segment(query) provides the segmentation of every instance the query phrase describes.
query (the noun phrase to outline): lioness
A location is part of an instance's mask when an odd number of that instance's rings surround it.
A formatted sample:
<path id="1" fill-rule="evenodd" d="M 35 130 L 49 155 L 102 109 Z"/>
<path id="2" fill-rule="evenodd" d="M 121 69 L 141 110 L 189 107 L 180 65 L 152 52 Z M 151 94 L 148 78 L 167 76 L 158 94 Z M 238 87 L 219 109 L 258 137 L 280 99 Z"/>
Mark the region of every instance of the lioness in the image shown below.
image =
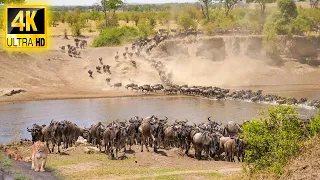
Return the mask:
<path id="1" fill-rule="evenodd" d="M 38 141 L 34 143 L 32 147 L 32 168 L 30 168 L 36 170 L 34 171 L 39 171 L 39 162 L 41 158 L 43 158 L 40 170 L 42 172 L 46 171 L 44 169 L 47 158 L 49 151 L 47 147 L 45 142 L 42 142 Z"/>

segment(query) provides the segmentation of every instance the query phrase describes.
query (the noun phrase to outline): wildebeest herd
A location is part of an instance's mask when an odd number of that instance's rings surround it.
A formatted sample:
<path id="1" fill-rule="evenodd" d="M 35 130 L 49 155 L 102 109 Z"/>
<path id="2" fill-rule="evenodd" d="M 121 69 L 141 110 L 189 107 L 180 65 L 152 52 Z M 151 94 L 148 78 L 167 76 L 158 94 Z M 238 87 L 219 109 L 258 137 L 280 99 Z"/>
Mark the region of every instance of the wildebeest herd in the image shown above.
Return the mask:
<path id="1" fill-rule="evenodd" d="M 320 100 L 313 100 L 308 102 L 306 98 L 302 98 L 298 99 L 294 98 L 289 98 L 273 94 L 269 94 L 263 95 L 262 90 L 258 90 L 255 92 L 251 90 L 237 90 L 230 93 L 230 89 L 226 89 L 218 87 L 207 86 L 203 86 L 173 85 L 169 85 L 165 86 L 160 84 L 151 85 L 147 84 L 140 86 L 134 83 L 130 83 L 125 86 L 126 89 L 136 90 L 138 92 L 150 93 L 153 92 L 162 92 L 167 95 L 178 94 L 184 95 L 199 96 L 221 100 L 240 100 L 254 102 L 260 102 L 280 104 L 293 105 L 306 105 L 315 108 L 320 108 Z"/>
<path id="2" fill-rule="evenodd" d="M 209 116 L 207 123 L 189 125 L 187 120 L 180 121 L 176 120 L 170 125 L 167 117 L 161 118 L 153 115 L 145 118 L 136 116 L 127 121 L 118 122 L 114 121 L 106 125 L 99 122 L 88 128 L 80 128 L 75 124 L 66 120 L 60 122 L 52 120 L 48 125 L 39 125 L 35 124 L 30 128 L 26 128 L 31 134 L 33 142 L 39 141 L 45 141 L 51 153 L 53 152 L 56 145 L 59 153 L 61 145 L 65 149 L 75 144 L 79 136 L 84 137 L 88 143 L 97 146 L 100 150 L 104 150 L 105 154 L 109 155 L 109 159 L 119 159 L 118 153 L 122 150 L 126 152 L 128 146 L 131 151 L 131 146 L 137 144 L 141 145 L 141 152 L 144 150 L 143 145 L 149 152 L 149 147 L 153 147 L 154 152 L 158 152 L 158 148 L 181 148 L 187 156 L 190 149 L 193 145 L 195 158 L 202 159 L 201 153 L 204 153 L 206 159 L 219 158 L 224 158 L 228 161 L 234 161 L 234 155 L 240 161 L 244 161 L 244 154 L 247 147 L 245 139 L 238 139 L 238 135 L 242 130 L 242 125 L 231 121 L 223 126 L 221 122 L 212 121 Z M 51 150 L 48 145 L 52 145 Z"/>
<path id="3" fill-rule="evenodd" d="M 190 29 L 186 31 L 180 32 L 178 32 L 172 28 L 171 33 L 176 33 L 174 34 L 170 34 L 168 30 L 163 29 L 159 29 L 159 32 L 155 34 L 153 38 L 140 38 L 134 41 L 131 45 L 131 47 L 125 47 L 124 51 L 121 56 L 117 50 L 116 55 L 115 54 L 114 58 L 116 62 L 120 62 L 120 56 L 124 60 L 130 59 L 131 65 L 135 68 L 137 68 L 137 63 L 136 61 L 132 59 L 134 54 L 137 58 L 143 59 L 151 63 L 150 65 L 158 71 L 156 72 L 158 72 L 162 82 L 169 83 L 170 81 L 169 74 L 166 74 L 165 68 L 163 63 L 161 61 L 157 61 L 150 59 L 141 52 L 145 52 L 148 55 L 150 55 L 151 51 L 156 47 L 162 42 L 166 40 L 178 38 L 183 38 L 193 36 L 197 37 L 199 35 L 204 33 L 201 31 L 197 31 L 193 29 Z M 93 75 L 94 71 L 90 69 L 88 71 L 89 77 L 93 78 Z M 101 66 L 96 66 L 96 70 L 98 74 L 101 74 Z M 106 81 L 110 84 L 111 77 L 107 77 Z M 103 65 L 102 61 L 102 57 L 100 57 L 99 60 L 101 65 Z M 111 75 L 110 71 L 109 66 L 108 71 Z M 116 82 L 117 85 L 120 82 Z M 116 87 L 118 86 L 113 86 Z"/>
<path id="4" fill-rule="evenodd" d="M 83 49 L 87 46 L 87 42 L 86 40 L 82 40 L 75 38 L 74 41 L 75 42 L 75 46 L 73 46 L 69 44 L 66 46 L 61 46 L 59 47 L 64 54 L 67 49 L 67 51 L 69 56 L 71 57 L 80 58 L 81 52 L 76 50 L 79 48 Z"/>

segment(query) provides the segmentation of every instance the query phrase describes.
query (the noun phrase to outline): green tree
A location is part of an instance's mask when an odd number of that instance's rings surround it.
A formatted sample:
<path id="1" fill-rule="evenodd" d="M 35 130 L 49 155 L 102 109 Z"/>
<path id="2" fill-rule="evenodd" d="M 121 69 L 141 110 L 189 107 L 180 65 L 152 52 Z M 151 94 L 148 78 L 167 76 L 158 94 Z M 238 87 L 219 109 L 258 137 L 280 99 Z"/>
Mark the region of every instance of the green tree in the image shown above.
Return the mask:
<path id="1" fill-rule="evenodd" d="M 277 7 L 279 11 L 280 11 L 282 15 L 286 20 L 290 20 L 296 18 L 298 14 L 296 3 L 292 0 L 278 0 L 277 3 Z"/>
<path id="2" fill-rule="evenodd" d="M 112 19 L 113 18 L 115 17 L 115 14 L 116 10 L 120 8 L 123 3 L 122 0 L 101 0 L 101 3 L 104 14 L 105 19 L 106 23 L 106 26 L 110 26 L 112 24 L 110 23 Z M 108 16 L 107 14 L 108 11 Z"/>
<path id="3" fill-rule="evenodd" d="M 58 12 L 54 11 L 50 11 L 49 14 L 49 25 L 53 27 L 56 27 L 57 22 L 60 20 L 60 14 Z"/>

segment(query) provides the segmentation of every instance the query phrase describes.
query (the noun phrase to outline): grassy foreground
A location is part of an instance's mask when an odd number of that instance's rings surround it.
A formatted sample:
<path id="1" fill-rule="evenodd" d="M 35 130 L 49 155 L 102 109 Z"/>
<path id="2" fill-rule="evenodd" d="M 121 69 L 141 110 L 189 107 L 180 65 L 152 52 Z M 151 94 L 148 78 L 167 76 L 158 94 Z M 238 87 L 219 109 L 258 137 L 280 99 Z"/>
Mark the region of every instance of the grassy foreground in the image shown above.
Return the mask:
<path id="1" fill-rule="evenodd" d="M 84 151 L 85 145 L 81 145 L 79 146 L 70 148 L 62 154 L 50 154 L 47 162 L 46 169 L 53 172 L 60 179 L 132 179 L 211 179 L 224 179 L 241 172 L 241 163 L 229 163 L 222 161 L 209 161 L 205 160 L 199 161 L 192 158 L 181 155 L 181 151 L 177 149 L 165 150 L 160 150 L 158 154 L 153 153 L 150 148 L 150 152 L 140 152 L 140 146 L 134 146 L 132 151 L 127 153 L 122 160 L 111 160 L 103 153 L 86 154 Z M 24 157 L 30 156 L 31 146 L 29 145 L 18 146 L 18 152 Z M 122 151 L 119 155 L 120 156 L 124 155 Z"/>

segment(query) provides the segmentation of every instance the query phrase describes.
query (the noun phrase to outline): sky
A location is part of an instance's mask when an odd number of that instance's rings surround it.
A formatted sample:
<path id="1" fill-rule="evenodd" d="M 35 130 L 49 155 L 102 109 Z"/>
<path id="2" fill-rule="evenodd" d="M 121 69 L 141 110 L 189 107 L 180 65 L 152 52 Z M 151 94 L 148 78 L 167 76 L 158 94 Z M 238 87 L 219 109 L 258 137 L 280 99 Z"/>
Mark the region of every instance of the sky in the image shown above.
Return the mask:
<path id="1" fill-rule="evenodd" d="M 50 5 L 91 5 L 100 1 L 101 0 L 25 0 L 29 3 L 44 3 Z M 164 3 L 171 3 L 176 2 L 180 3 L 189 2 L 195 2 L 199 0 L 124 0 L 125 3 L 133 3 L 146 4 L 150 4 L 155 3 L 153 4 Z"/>

